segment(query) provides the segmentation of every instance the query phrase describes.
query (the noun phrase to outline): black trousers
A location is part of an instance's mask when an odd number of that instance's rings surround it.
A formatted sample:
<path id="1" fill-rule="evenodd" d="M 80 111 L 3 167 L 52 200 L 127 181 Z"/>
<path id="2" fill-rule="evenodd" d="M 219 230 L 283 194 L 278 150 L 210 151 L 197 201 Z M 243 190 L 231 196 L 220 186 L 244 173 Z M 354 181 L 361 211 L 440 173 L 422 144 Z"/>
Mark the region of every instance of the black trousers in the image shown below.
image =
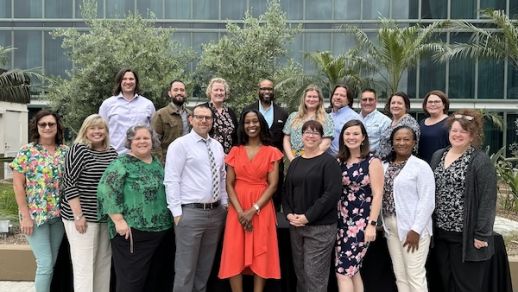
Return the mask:
<path id="1" fill-rule="evenodd" d="M 487 291 L 487 287 L 483 287 L 488 265 L 488 261 L 474 262 L 462 262 L 462 233 L 442 230 L 438 228 L 434 235 L 435 237 L 435 245 L 432 252 L 437 269 L 440 275 L 441 283 L 442 287 L 441 291 L 458 292 L 476 292 Z"/>
<path id="2" fill-rule="evenodd" d="M 151 291 L 149 285 L 153 285 L 148 280 L 149 271 L 153 264 L 153 259 L 155 254 L 169 230 L 158 232 L 152 232 L 142 231 L 132 228 L 133 248 L 133 253 L 130 252 L 130 239 L 126 240 L 123 236 L 117 235 L 111 240 L 113 264 L 116 275 L 116 292 L 138 292 Z"/>

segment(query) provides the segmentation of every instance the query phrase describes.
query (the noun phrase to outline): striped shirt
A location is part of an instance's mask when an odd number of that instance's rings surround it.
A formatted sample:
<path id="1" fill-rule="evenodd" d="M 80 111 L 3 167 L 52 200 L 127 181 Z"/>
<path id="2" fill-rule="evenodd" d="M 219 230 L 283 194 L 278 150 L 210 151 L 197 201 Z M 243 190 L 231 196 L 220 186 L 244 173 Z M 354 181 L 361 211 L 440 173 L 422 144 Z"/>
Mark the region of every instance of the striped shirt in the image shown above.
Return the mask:
<path id="1" fill-rule="evenodd" d="M 65 169 L 63 179 L 63 198 L 61 204 L 61 217 L 67 220 L 74 220 L 74 215 L 68 201 L 79 196 L 82 212 L 88 222 L 98 222 L 97 215 L 97 186 L 105 170 L 112 161 L 117 158 L 117 153 L 112 146 L 106 151 L 97 151 L 89 148 L 83 144 L 74 144 L 70 149 L 65 160 Z"/>

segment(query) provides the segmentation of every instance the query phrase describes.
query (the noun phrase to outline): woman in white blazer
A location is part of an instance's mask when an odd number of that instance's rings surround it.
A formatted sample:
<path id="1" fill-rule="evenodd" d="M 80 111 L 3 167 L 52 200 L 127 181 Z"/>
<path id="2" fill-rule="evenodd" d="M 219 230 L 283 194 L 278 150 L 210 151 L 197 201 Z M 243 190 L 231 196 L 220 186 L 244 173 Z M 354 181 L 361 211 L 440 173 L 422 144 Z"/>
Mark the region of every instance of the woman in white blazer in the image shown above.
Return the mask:
<path id="1" fill-rule="evenodd" d="M 430 239 L 432 232 L 432 215 L 435 204 L 435 185 L 433 173 L 428 163 L 413 155 L 417 140 L 415 131 L 407 126 L 400 126 L 393 130 L 390 139 L 392 150 L 384 164 L 385 178 L 382 212 L 383 221 L 389 250 L 393 264 L 397 287 L 399 292 L 428 291 L 427 286 L 425 265 L 429 249 Z"/>

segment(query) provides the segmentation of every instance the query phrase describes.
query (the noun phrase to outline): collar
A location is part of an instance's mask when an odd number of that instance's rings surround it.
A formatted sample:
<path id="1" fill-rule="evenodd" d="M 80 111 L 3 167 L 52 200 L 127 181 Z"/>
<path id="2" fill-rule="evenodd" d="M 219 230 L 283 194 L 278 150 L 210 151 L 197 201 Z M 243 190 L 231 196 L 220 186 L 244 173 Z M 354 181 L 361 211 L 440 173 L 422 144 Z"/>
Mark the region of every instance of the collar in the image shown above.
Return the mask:
<path id="1" fill-rule="evenodd" d="M 185 105 L 183 105 L 180 107 L 179 107 L 175 104 L 172 102 L 170 102 L 168 107 L 167 108 L 169 113 L 172 114 L 180 114 L 185 111 Z"/>
<path id="2" fill-rule="evenodd" d="M 122 92 L 118 92 L 120 93 L 115 97 L 124 99 L 126 100 L 123 95 Z M 138 99 L 138 95 L 139 96 L 136 92 L 132 100 L 136 99 L 137 97 Z"/>
<path id="3" fill-rule="evenodd" d="M 379 111 L 376 109 L 373 110 L 373 111 L 366 115 L 362 115 L 364 114 L 360 111 L 360 114 L 362 118 L 365 118 L 373 115 L 377 112 Z"/>

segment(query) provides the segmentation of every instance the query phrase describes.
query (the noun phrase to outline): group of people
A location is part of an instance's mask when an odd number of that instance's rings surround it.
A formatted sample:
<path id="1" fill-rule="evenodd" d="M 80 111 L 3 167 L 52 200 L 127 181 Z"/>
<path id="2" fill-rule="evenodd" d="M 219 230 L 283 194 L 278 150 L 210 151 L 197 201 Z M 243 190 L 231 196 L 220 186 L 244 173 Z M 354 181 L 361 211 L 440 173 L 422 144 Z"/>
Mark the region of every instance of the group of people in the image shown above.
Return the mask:
<path id="1" fill-rule="evenodd" d="M 186 107 L 186 88 L 182 80 L 172 80 L 168 92 L 171 103 L 157 111 L 151 101 L 140 95 L 138 75 L 133 69 L 122 69 L 116 75 L 113 96 L 103 102 L 98 113 L 86 118 L 72 146 L 63 145 L 63 123 L 58 114 L 45 110 L 38 112 L 30 122 L 30 143 L 23 147 L 10 165 L 13 170 L 13 183 L 20 216 L 20 229 L 26 236 L 36 258 L 36 291 L 49 291 L 56 257 L 64 232 L 70 244 L 75 291 L 109 291 L 111 260 L 114 266 L 117 291 L 148 291 L 153 262 L 162 243 L 173 234 L 175 246 L 173 291 L 205 291 L 219 243 L 223 240 L 218 277 L 229 280 L 232 291 L 243 291 L 243 275 L 253 275 L 253 291 L 264 291 L 265 279 L 281 279 L 281 274 L 277 236 L 277 212 L 281 211 L 289 225 L 293 264 L 297 279 L 297 291 L 327 291 L 330 267 L 333 258 L 339 291 L 364 291 L 360 268 L 370 243 L 377 240 L 378 220 L 383 227 L 399 291 L 428 291 L 425 264 L 433 240 L 431 256 L 440 272 L 443 291 L 480 291 L 485 271 L 485 263 L 494 253 L 492 236 L 496 199 L 496 177 L 494 167 L 481 149 L 483 124 L 481 114 L 474 110 L 460 110 L 448 116 L 449 100 L 442 91 L 432 91 L 423 98 L 423 110 L 430 116 L 419 123 L 409 114 L 410 100 L 404 92 L 398 92 L 389 97 L 385 108 L 388 116 L 378 111 L 376 93 L 373 89 L 362 90 L 359 114 L 353 110 L 353 97 L 346 85 L 338 85 L 332 90 L 327 110 L 320 87 L 312 85 L 304 89 L 297 112 L 289 114 L 275 102 L 274 85 L 270 79 L 261 80 L 258 85 L 258 100 L 244 109 L 239 116 L 226 104 L 230 87 L 224 79 L 214 77 L 207 86 L 208 103 L 198 104 L 191 110 Z"/>

